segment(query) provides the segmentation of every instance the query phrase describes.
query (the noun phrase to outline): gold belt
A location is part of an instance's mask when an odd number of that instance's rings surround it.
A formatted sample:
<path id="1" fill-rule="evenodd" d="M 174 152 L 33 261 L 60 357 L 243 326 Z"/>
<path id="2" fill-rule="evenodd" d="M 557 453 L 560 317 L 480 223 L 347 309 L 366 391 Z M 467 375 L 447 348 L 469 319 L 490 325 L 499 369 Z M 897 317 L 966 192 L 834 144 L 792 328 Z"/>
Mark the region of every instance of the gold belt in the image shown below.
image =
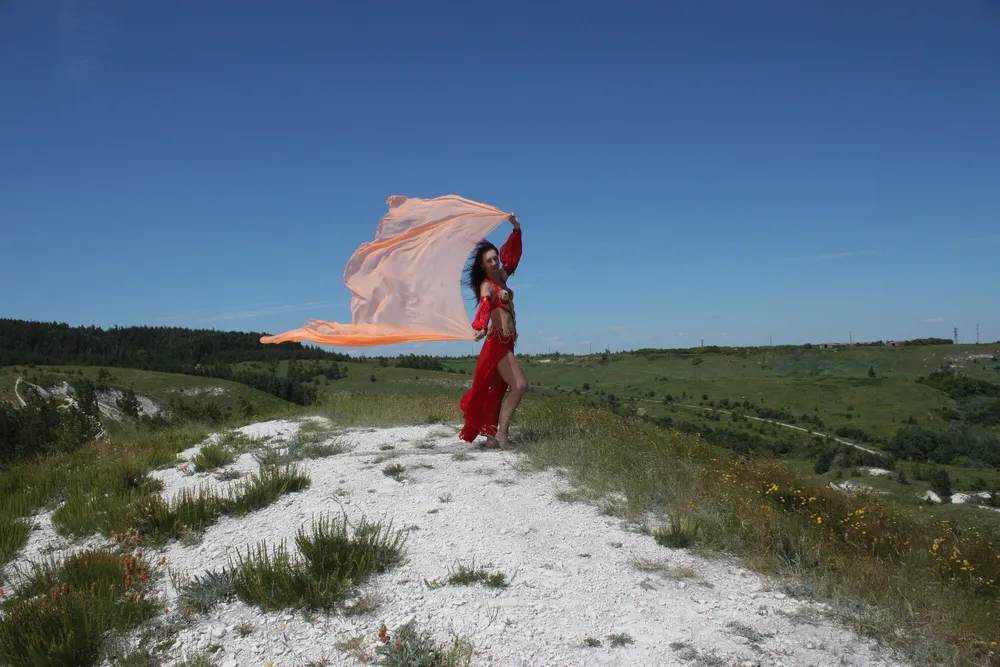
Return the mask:
<path id="1" fill-rule="evenodd" d="M 497 332 L 504 338 L 511 338 L 512 335 L 516 338 L 517 335 L 515 330 L 507 328 L 499 329 L 495 328 L 491 323 L 487 329 L 487 336 L 489 336 L 496 332 Z"/>

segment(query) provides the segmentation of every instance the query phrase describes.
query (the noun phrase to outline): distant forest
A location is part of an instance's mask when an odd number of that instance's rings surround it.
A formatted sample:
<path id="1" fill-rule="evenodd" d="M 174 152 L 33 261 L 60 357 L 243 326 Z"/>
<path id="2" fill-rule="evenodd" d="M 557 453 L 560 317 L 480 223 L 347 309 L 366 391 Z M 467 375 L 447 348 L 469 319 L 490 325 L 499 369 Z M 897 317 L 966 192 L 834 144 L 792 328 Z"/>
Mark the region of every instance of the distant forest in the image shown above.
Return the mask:
<path id="1" fill-rule="evenodd" d="M 316 374 L 328 374 L 338 361 L 353 361 L 352 357 L 294 343 L 263 345 L 258 339 L 264 334 L 162 327 L 136 327 L 103 329 L 98 327 L 71 327 L 65 324 L 0 319 L 0 365 L 72 365 L 117 367 L 205 376 L 235 381 L 298 404 L 308 405 L 316 398 L 316 390 L 305 382 L 308 378 L 296 377 L 278 378 L 270 373 L 234 369 L 232 365 L 242 362 L 267 362 L 307 360 L 322 360 L 332 362 L 329 369 L 316 368 Z"/>
<path id="2" fill-rule="evenodd" d="M 256 361 L 261 362 L 289 360 L 353 361 L 349 355 L 330 352 L 292 342 L 270 345 L 260 344 L 261 333 L 227 332 L 164 327 L 115 327 L 106 330 L 98 327 L 71 327 L 66 324 L 0 319 L 0 366 L 29 364 L 105 366 L 178 373 L 193 373 L 198 366 Z"/>

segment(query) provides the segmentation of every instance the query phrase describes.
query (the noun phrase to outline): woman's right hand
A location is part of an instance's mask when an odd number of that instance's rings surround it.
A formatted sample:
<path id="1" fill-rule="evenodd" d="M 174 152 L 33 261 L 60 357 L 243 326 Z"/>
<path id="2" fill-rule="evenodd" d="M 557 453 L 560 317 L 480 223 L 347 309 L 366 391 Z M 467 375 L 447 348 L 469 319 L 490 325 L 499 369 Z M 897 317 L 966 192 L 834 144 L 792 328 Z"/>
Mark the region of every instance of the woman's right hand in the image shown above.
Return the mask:
<path id="1" fill-rule="evenodd" d="M 486 335 L 486 331 L 484 330 L 476 330 L 474 337 L 475 342 L 479 342 Z"/>

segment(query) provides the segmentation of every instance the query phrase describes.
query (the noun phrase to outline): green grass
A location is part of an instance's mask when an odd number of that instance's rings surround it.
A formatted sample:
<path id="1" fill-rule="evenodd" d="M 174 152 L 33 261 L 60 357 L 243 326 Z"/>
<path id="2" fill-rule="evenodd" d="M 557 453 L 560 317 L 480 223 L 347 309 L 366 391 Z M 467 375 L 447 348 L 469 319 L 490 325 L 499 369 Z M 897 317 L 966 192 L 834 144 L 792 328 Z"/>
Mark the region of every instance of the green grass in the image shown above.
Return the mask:
<path id="1" fill-rule="evenodd" d="M 269 505 L 279 498 L 283 494 L 296 492 L 308 487 L 310 483 L 309 477 L 295 464 L 282 467 L 266 467 L 253 474 L 249 482 L 243 486 L 242 493 L 237 494 L 227 505 L 228 513 L 236 515 L 243 515 Z"/>
<path id="2" fill-rule="evenodd" d="M 186 531 L 203 529 L 213 524 L 223 515 L 243 515 L 267 506 L 284 494 L 298 491 L 308 486 L 310 479 L 294 466 L 266 467 L 253 474 L 248 481 L 231 488 L 227 495 L 217 495 L 203 488 L 197 490 L 183 489 L 169 503 L 158 494 L 159 484 L 143 476 L 122 485 L 116 476 L 105 477 L 108 481 L 103 492 L 94 490 L 89 482 L 71 490 L 66 501 L 51 517 L 58 534 L 83 538 L 96 532 L 111 537 L 137 532 L 142 542 L 159 545 L 170 539 L 180 538 Z"/>
<path id="3" fill-rule="evenodd" d="M 680 517 L 674 512 L 669 515 L 669 523 L 665 526 L 658 527 L 653 533 L 655 541 L 662 546 L 670 548 L 686 548 L 695 543 L 699 527 L 698 523 L 690 517 Z"/>
<path id="4" fill-rule="evenodd" d="M 0 622 L 0 664 L 40 666 L 90 666 L 100 663 L 108 633 L 120 633 L 135 628 L 156 614 L 160 606 L 156 598 L 147 598 L 147 588 L 155 572 L 140 557 L 108 551 L 91 550 L 77 553 L 60 563 L 52 562 L 35 566 L 15 596 L 5 599 L 1 605 L 4 615 Z"/>
<path id="5" fill-rule="evenodd" d="M 455 569 L 449 571 L 449 575 L 447 580 L 447 584 L 468 586 L 477 583 L 481 583 L 490 588 L 496 588 L 500 589 L 509 587 L 509 577 L 504 572 L 493 572 L 481 567 L 477 568 L 473 565 L 469 566 L 461 564 Z"/>
<path id="6" fill-rule="evenodd" d="M 382 473 L 386 476 L 391 477 L 397 481 L 401 481 L 403 478 L 403 474 L 405 471 L 405 467 L 399 463 L 387 466 L 382 469 Z"/>
<path id="7" fill-rule="evenodd" d="M 254 452 L 255 459 L 262 465 L 283 465 L 308 459 L 313 460 L 341 454 L 349 450 L 349 446 L 339 438 L 335 438 L 327 431 L 310 430 L 300 433 L 282 446 L 266 447 L 261 448 Z M 308 424 L 313 422 L 304 422 Z"/>
<path id="8" fill-rule="evenodd" d="M 459 637 L 454 637 L 450 645 L 438 643 L 427 631 L 419 631 L 411 621 L 392 630 L 391 634 L 376 650 L 379 659 L 374 664 L 384 667 L 469 667 L 472 663 L 473 647 L 470 642 Z"/>
<path id="9" fill-rule="evenodd" d="M 510 584 L 510 579 L 506 573 L 495 571 L 491 571 L 482 567 L 476 567 L 474 562 L 472 565 L 459 564 L 455 569 L 449 568 L 447 577 L 443 580 L 425 580 L 425 585 L 432 590 L 447 585 L 467 586 L 480 583 L 490 588 L 500 589 L 507 588 Z"/>
<path id="10" fill-rule="evenodd" d="M 245 602 L 269 610 L 289 608 L 331 609 L 344 600 L 354 587 L 373 575 L 385 571 L 403 561 L 404 533 L 382 524 L 362 521 L 351 531 L 346 519 L 324 516 L 313 523 L 311 533 L 300 529 L 296 537 L 300 557 L 294 558 L 284 543 L 272 549 L 262 543 L 253 549 L 247 547 L 246 553 L 239 552 L 232 573 L 234 593 Z"/>
<path id="11" fill-rule="evenodd" d="M 192 459 L 196 472 L 212 471 L 229 464 L 235 461 L 236 457 L 233 451 L 229 448 L 221 445 L 212 444 L 208 444 L 201 447 L 200 452 Z"/>

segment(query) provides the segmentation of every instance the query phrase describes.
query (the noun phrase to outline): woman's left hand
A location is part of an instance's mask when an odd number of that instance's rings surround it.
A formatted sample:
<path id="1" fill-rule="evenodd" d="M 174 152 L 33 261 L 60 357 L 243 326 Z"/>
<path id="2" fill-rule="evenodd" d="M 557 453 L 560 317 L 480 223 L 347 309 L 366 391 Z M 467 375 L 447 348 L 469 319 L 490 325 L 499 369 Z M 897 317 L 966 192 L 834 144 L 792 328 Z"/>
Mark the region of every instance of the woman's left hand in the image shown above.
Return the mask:
<path id="1" fill-rule="evenodd" d="M 510 213 L 512 214 L 509 214 L 508 218 L 516 230 L 520 228 L 520 224 L 518 220 L 515 215 L 516 214 Z"/>

